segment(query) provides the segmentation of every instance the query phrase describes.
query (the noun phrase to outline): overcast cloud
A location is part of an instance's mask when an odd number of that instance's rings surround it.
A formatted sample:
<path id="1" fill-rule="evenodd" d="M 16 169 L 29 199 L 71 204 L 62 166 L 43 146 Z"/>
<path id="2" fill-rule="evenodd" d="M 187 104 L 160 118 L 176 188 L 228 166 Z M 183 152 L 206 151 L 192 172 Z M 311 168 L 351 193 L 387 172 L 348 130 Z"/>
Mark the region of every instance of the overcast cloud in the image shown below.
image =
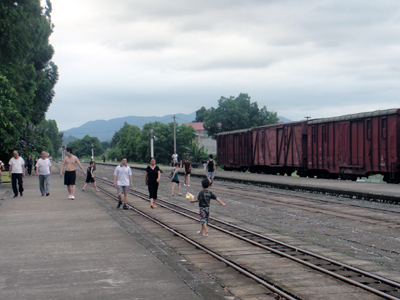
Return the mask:
<path id="1" fill-rule="evenodd" d="M 78 126 L 90 120 L 115 118 L 131 115 L 145 116 L 192 112 L 202 107 L 216 107 L 220 96 L 236 96 L 241 92 L 247 93 L 259 104 L 289 119 L 298 120 L 305 116 L 325 117 L 372 110 L 399 107 L 400 71 L 400 2 L 388 0 L 373 1 L 307 0 L 303 1 L 285 0 L 276 1 L 260 0 L 171 1 L 159 0 L 138 1 L 134 0 L 85 0 L 52 0 L 53 8 L 52 20 L 56 27 L 51 39 L 56 52 L 53 59 L 59 67 L 60 79 L 56 87 L 56 95 L 46 117 L 55 119 L 62 130 Z"/>

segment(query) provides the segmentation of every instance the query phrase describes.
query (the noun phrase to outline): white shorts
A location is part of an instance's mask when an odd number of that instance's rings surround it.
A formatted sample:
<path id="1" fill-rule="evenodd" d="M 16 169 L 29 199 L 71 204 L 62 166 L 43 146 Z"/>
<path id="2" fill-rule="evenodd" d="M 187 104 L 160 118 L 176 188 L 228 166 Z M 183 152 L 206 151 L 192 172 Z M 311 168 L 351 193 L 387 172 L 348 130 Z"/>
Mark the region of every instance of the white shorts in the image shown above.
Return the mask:
<path id="1" fill-rule="evenodd" d="M 213 179 L 214 179 L 215 175 L 215 172 L 208 172 L 207 175 L 208 178 Z"/>
<path id="2" fill-rule="evenodd" d="M 130 189 L 130 187 L 128 186 L 123 186 L 117 185 L 117 193 L 120 194 L 128 194 Z"/>

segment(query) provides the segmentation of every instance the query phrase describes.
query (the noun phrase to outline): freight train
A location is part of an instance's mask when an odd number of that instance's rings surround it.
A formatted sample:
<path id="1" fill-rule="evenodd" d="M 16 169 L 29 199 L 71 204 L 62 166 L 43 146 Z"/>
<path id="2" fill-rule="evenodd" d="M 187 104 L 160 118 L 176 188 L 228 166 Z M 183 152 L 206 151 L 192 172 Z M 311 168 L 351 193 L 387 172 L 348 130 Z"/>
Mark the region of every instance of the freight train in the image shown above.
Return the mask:
<path id="1" fill-rule="evenodd" d="M 389 109 L 341 116 L 262 126 L 256 128 L 217 133 L 217 150 L 218 164 L 223 165 L 225 170 L 249 171 L 255 173 L 290 175 L 295 172 L 301 177 L 313 177 L 331 179 L 357 180 L 358 177 L 366 177 L 376 174 L 383 174 L 383 180 L 389 183 L 400 183 L 400 109 Z"/>

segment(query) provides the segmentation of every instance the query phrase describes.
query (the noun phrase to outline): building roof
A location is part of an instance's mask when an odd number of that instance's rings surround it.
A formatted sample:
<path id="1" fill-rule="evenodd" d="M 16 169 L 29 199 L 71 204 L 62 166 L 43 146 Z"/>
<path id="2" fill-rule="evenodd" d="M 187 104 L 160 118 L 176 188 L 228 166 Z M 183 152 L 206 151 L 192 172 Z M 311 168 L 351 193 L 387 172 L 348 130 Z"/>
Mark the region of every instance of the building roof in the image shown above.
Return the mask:
<path id="1" fill-rule="evenodd" d="M 195 130 L 196 131 L 201 131 L 205 130 L 203 126 L 203 122 L 194 122 L 192 123 L 183 123 L 183 125 L 190 126 L 192 126 Z"/>

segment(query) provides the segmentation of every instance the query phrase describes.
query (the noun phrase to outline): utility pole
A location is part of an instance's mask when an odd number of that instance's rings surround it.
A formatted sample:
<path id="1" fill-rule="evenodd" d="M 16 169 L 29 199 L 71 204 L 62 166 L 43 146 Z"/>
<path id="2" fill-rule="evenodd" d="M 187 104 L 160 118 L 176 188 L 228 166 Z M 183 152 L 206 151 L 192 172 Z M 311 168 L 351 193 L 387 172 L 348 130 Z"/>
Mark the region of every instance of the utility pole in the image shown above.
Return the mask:
<path id="1" fill-rule="evenodd" d="M 151 130 L 150 136 L 151 140 L 151 146 L 150 144 L 151 150 L 151 157 L 154 157 L 154 131 L 152 128 Z"/>
<path id="2" fill-rule="evenodd" d="M 174 152 L 176 152 L 176 117 L 174 114 Z"/>
<path id="3" fill-rule="evenodd" d="M 91 145 L 92 151 L 92 161 L 94 161 L 94 144 Z"/>

